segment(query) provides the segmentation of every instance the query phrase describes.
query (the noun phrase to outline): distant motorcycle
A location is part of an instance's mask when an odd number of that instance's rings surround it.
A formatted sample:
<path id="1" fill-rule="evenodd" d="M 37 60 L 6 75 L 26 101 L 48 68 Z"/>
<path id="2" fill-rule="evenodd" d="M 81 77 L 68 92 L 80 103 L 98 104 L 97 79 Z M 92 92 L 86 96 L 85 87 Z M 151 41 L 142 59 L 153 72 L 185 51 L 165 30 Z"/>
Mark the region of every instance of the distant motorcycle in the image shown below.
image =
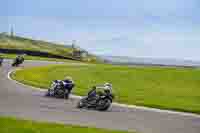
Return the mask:
<path id="1" fill-rule="evenodd" d="M 70 92 L 71 94 L 71 89 L 72 89 L 74 85 L 72 83 L 71 88 L 66 89 L 64 86 L 64 84 L 62 80 L 56 80 L 52 82 L 51 86 L 48 90 L 48 91 L 45 96 L 55 97 L 57 98 L 61 98 L 68 99 L 69 97 Z"/>
<path id="2" fill-rule="evenodd" d="M 24 58 L 23 57 L 21 58 L 17 58 L 19 57 L 15 58 L 12 64 L 13 67 L 17 67 L 24 62 Z"/>
<path id="3" fill-rule="evenodd" d="M 90 91 L 87 96 L 81 99 L 78 103 L 77 107 L 80 108 L 84 108 L 93 109 L 101 111 L 104 111 L 109 109 L 111 105 L 114 98 L 113 94 L 109 93 L 105 93 L 99 94 L 94 97 L 93 95 L 92 97 L 92 93 L 96 90 L 95 89 L 91 91 Z"/>

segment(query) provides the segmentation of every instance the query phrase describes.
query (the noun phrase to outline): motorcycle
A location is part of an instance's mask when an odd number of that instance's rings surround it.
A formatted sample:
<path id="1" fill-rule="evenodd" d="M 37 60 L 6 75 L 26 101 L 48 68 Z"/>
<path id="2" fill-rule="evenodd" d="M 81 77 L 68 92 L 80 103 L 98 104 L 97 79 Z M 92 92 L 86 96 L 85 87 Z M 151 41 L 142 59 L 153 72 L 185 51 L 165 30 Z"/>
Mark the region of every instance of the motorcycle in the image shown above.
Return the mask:
<path id="1" fill-rule="evenodd" d="M 52 82 L 51 87 L 50 87 L 45 95 L 46 96 L 60 98 L 68 99 L 69 98 L 69 94 L 72 92 L 68 89 L 66 89 L 65 90 L 64 85 L 62 80 L 56 80 Z"/>
<path id="2" fill-rule="evenodd" d="M 78 103 L 77 107 L 80 108 L 84 108 L 93 109 L 101 111 L 104 111 L 109 109 L 111 105 L 114 98 L 114 95 L 110 93 L 105 93 L 99 94 L 95 96 L 91 96 L 91 94 L 96 90 L 91 90 L 93 91 L 89 92 L 87 96 L 81 99 Z"/>
<path id="3" fill-rule="evenodd" d="M 24 58 L 18 58 L 14 59 L 14 60 L 12 64 L 13 67 L 17 67 L 24 62 Z"/>

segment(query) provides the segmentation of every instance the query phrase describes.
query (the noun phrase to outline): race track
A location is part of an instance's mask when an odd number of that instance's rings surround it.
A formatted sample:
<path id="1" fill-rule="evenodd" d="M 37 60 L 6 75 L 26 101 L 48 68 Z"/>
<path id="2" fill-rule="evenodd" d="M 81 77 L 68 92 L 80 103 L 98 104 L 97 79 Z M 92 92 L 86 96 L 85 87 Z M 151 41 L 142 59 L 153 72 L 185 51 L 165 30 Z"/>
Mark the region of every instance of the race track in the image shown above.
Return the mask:
<path id="1" fill-rule="evenodd" d="M 177 113 L 169 113 L 164 111 L 162 112 L 152 110 L 148 110 L 140 108 L 130 108 L 113 105 L 109 111 L 105 112 L 101 112 L 89 110 L 80 110 L 75 108 L 77 103 L 77 99 L 72 98 L 68 100 L 50 98 L 44 97 L 44 92 L 38 91 L 16 83 L 8 79 L 7 76 L 8 72 L 12 70 L 10 66 L 11 62 L 6 60 L 3 65 L 0 69 L 0 116 L 13 116 L 26 119 L 30 119 L 34 120 L 56 122 L 61 123 L 78 125 L 85 126 L 92 126 L 99 128 L 103 128 L 125 130 L 133 131 L 135 130 L 141 133 L 200 133 L 200 115 L 194 115 L 190 114 L 186 115 Z M 26 61 L 22 67 L 43 65 L 52 64 L 49 62 L 40 62 Z"/>

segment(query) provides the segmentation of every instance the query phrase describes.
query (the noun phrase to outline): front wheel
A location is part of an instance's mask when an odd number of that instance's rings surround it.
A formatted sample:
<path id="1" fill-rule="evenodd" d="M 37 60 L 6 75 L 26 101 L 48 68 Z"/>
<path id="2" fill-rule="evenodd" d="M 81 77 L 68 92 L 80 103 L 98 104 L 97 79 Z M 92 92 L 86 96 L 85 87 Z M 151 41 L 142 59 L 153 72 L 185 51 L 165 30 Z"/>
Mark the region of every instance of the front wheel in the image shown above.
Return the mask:
<path id="1" fill-rule="evenodd" d="M 102 111 L 108 110 L 111 105 L 112 101 L 109 99 L 102 99 L 98 101 L 98 104 L 96 108 L 97 110 Z"/>
<path id="2" fill-rule="evenodd" d="M 48 90 L 45 94 L 45 96 L 50 97 L 48 96 L 52 96 L 54 92 L 52 91 L 54 90 L 49 89 Z"/>
<path id="3" fill-rule="evenodd" d="M 17 65 L 14 63 L 13 62 L 12 67 L 15 67 Z"/>
<path id="4" fill-rule="evenodd" d="M 50 95 L 49 91 L 48 93 L 47 91 L 44 96 L 49 97 Z"/>
<path id="5" fill-rule="evenodd" d="M 56 92 L 54 94 L 55 97 L 58 98 L 64 98 L 65 97 L 65 93 L 64 90 L 60 89 L 58 90 L 56 90 Z"/>

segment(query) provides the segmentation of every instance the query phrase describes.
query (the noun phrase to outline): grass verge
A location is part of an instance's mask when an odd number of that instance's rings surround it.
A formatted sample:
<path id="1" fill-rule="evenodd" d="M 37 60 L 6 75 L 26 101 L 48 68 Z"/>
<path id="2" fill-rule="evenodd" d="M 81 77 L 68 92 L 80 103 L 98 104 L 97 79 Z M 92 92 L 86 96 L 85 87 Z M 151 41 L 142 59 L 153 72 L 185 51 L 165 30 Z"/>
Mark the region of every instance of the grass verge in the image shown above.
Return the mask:
<path id="1" fill-rule="evenodd" d="M 51 123 L 38 122 L 26 120 L 22 120 L 13 118 L 4 117 L 0 117 L 0 132 L 3 133 L 82 133 L 80 132 L 85 133 L 127 133 L 129 132 L 121 131 L 114 131 L 110 130 L 93 128 L 76 126 L 68 125 L 57 124 Z"/>
<path id="2" fill-rule="evenodd" d="M 86 95 L 89 90 L 90 86 L 106 82 L 111 82 L 113 86 L 116 97 L 115 101 L 122 103 L 138 105 L 157 108 L 174 110 L 187 112 L 191 112 L 200 114 L 200 69 L 184 68 L 170 68 L 148 67 L 138 67 L 138 68 L 122 66 L 100 65 L 78 66 L 54 65 L 53 66 L 49 66 L 32 68 L 28 68 L 24 70 L 20 70 L 13 74 L 12 73 L 12 78 L 19 81 L 32 86 L 44 88 L 48 88 L 52 80 L 59 79 L 63 79 L 67 75 L 72 76 L 76 83 L 76 87 L 72 92 L 78 95 Z"/>

